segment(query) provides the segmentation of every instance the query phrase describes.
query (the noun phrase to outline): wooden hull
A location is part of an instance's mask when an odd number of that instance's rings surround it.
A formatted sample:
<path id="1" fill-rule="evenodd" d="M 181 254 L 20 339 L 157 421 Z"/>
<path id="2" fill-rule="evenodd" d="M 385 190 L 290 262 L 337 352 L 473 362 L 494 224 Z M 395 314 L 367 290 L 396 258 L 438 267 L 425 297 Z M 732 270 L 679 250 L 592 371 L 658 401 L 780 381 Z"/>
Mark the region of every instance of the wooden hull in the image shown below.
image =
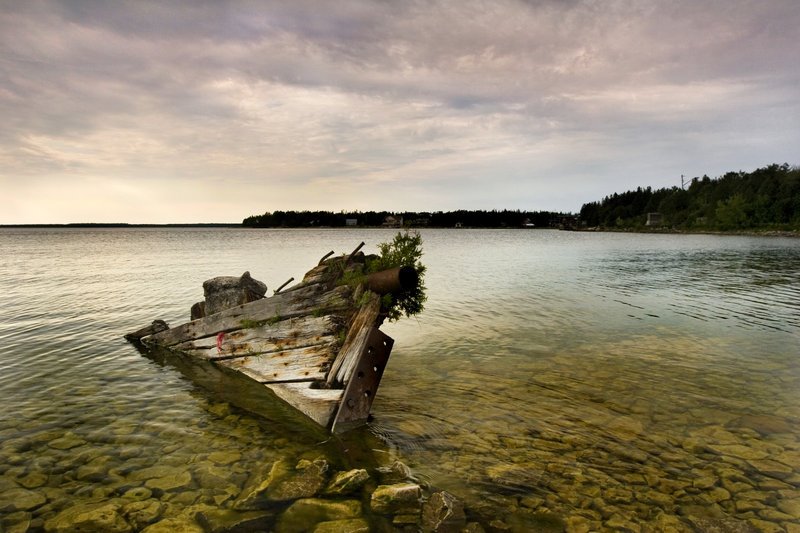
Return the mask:
<path id="1" fill-rule="evenodd" d="M 236 373 L 265 387 L 265 398 L 275 396 L 327 430 L 335 432 L 343 431 L 366 421 L 394 341 L 378 329 L 382 321 L 380 296 L 359 285 L 341 283 L 344 273 L 363 269 L 364 255 L 359 253 L 323 261 L 307 273 L 302 282 L 272 296 L 240 305 L 170 328 L 165 325 L 145 329 L 125 336 L 145 350 L 168 350 L 205 364 Z"/>

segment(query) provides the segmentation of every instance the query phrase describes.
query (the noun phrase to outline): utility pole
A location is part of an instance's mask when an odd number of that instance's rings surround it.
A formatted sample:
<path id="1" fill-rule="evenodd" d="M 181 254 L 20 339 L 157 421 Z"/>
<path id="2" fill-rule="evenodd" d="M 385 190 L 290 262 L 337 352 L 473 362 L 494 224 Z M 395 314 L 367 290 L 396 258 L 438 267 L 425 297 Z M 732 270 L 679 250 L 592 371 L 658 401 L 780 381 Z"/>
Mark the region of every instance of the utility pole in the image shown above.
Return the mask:
<path id="1" fill-rule="evenodd" d="M 684 189 L 687 182 L 684 181 L 684 176 L 685 175 L 681 174 L 681 188 Z"/>

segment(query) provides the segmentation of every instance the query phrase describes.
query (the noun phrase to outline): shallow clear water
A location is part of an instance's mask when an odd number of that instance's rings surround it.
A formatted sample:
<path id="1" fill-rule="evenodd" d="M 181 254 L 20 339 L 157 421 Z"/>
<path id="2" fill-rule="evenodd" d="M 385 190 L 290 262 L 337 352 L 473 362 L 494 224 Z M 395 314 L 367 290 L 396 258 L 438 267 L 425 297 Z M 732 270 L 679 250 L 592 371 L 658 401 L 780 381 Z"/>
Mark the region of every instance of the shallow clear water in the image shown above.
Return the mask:
<path id="1" fill-rule="evenodd" d="M 394 350 L 373 408 L 375 419 L 369 428 L 339 442 L 283 422 L 281 413 L 253 415 L 229 406 L 220 392 L 199 386 L 176 367 L 143 357 L 120 336 L 161 317 L 173 325 L 186 321 L 191 304 L 202 299 L 202 281 L 216 275 L 238 275 L 246 270 L 273 288 L 311 268 L 328 250 L 346 254 L 364 239 L 367 252 L 393 235 L 389 230 L 94 229 L 22 229 L 0 228 L 0 392 L 5 404 L 0 416 L 0 519 L 4 492 L 21 487 L 44 495 L 47 503 L 29 508 L 34 528 L 73 499 L 111 496 L 135 469 L 169 465 L 192 472 L 192 491 L 165 493 L 162 498 L 176 508 L 219 497 L 220 507 L 256 464 L 324 452 L 346 465 L 399 458 L 432 485 L 456 493 L 482 516 L 495 515 L 521 531 L 532 514 L 554 513 L 573 531 L 689 527 L 706 518 L 743 520 L 764 531 L 800 528 L 800 241 L 780 238 L 612 234 L 511 230 L 423 230 L 429 301 L 424 314 L 382 328 L 396 339 Z M 203 482 L 212 466 L 226 468 L 228 486 Z"/>

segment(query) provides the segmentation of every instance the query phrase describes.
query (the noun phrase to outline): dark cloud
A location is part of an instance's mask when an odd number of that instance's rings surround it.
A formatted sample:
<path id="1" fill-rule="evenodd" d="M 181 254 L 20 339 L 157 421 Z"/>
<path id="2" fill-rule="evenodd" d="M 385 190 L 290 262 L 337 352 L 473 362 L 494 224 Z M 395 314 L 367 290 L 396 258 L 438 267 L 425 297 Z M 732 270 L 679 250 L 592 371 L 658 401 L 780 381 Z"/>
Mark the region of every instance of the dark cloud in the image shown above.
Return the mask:
<path id="1" fill-rule="evenodd" d="M 605 1 L 391 2 L 346 0 L 333 5 L 313 1 L 57 2 L 5 2 L 0 9 L 0 160 L 3 183 L 21 174 L 48 183 L 107 176 L 130 181 L 158 175 L 164 193 L 174 193 L 190 175 L 213 194 L 221 180 L 258 188 L 264 199 L 225 216 L 232 220 L 270 208 L 416 208 L 420 198 L 429 198 L 430 208 L 453 208 L 482 199 L 497 207 L 578 209 L 581 203 L 632 185 L 664 185 L 681 173 L 713 173 L 789 160 L 800 141 L 796 27 L 800 24 L 800 4 L 794 1 Z M 364 183 L 402 183 L 405 193 L 388 206 L 384 196 L 364 194 Z M 280 205 L 299 196 L 319 205 Z M 5 222 L 25 217 L 24 201 L 18 209 Z M 484 183 L 502 184 L 487 196 Z M 452 179 L 464 184 L 453 194 Z"/>

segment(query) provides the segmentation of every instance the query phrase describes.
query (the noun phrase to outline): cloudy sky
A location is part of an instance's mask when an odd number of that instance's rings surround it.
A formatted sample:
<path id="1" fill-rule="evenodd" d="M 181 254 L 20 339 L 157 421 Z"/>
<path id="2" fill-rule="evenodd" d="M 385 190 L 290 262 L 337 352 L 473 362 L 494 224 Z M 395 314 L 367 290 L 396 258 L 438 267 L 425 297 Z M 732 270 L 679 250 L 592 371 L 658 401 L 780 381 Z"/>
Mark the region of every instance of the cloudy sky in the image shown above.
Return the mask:
<path id="1" fill-rule="evenodd" d="M 73 1 L 0 0 L 0 224 L 92 222 L 166 223 L 175 222 L 239 222 L 246 216 L 276 210 L 391 210 L 514 209 L 578 211 L 583 203 L 640 186 L 679 186 L 681 178 L 753 169 L 772 163 L 800 164 L 800 3 L 796 0 L 584 0 L 304 1 Z"/>

